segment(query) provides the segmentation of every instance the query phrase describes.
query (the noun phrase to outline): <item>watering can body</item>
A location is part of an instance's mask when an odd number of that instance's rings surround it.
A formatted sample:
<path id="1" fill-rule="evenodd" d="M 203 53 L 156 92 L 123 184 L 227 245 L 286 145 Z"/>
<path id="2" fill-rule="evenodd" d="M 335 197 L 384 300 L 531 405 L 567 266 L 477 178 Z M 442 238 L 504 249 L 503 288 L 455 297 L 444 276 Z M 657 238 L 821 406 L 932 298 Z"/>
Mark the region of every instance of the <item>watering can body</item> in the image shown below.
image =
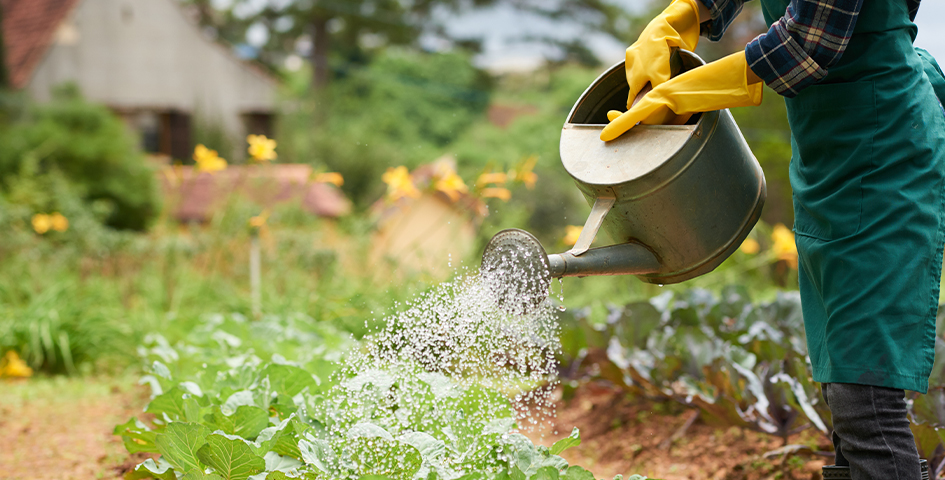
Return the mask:
<path id="1" fill-rule="evenodd" d="M 545 301 L 552 277 L 601 275 L 634 275 L 646 282 L 656 284 L 678 283 L 711 272 L 739 247 L 759 219 L 767 193 L 763 172 L 728 110 L 706 112 L 691 117 L 685 125 L 639 125 L 611 142 L 599 140 L 610 110 L 625 110 L 629 92 L 623 62 L 607 70 L 587 89 L 573 107 L 563 127 L 560 144 L 561 161 L 592 208 L 576 245 L 566 253 L 548 255 L 535 237 L 522 230 L 510 229 L 497 233 L 485 248 L 481 270 L 502 304 L 513 305 L 516 310 L 525 311 Z M 705 64 L 697 55 L 680 50 L 673 62 L 683 71 Z M 600 229 L 607 231 L 614 245 L 590 248 Z"/>
<path id="2" fill-rule="evenodd" d="M 659 284 L 678 283 L 710 272 L 739 247 L 759 218 L 766 196 L 766 186 L 763 172 L 728 110 L 713 111 L 693 116 L 686 125 L 639 125 L 612 142 L 602 142 L 598 136 L 606 124 L 608 110 L 625 110 L 628 90 L 622 62 L 608 70 L 592 84 L 573 107 L 562 130 L 560 152 L 563 165 L 593 208 L 580 240 L 571 253 L 575 259 L 585 255 L 599 224 L 615 243 L 641 245 L 654 254 L 660 266 L 632 272 L 644 281 Z M 680 52 L 684 71 L 704 63 L 695 54 Z"/>

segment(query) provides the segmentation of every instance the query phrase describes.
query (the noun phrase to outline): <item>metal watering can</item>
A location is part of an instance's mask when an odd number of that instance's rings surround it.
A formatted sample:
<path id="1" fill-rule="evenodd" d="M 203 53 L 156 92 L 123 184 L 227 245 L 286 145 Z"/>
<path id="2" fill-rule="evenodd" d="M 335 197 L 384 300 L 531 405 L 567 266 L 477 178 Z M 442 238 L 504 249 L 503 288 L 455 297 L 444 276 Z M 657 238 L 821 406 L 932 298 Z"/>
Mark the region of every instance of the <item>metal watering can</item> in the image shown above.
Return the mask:
<path id="1" fill-rule="evenodd" d="M 635 275 L 647 284 L 675 284 L 711 272 L 740 246 L 759 218 L 767 194 L 763 172 L 728 110 L 713 111 L 695 115 L 684 125 L 637 126 L 616 140 L 606 143 L 598 139 L 609 110 L 625 110 L 629 90 L 622 61 L 602 74 L 575 103 L 563 127 L 560 143 L 561 162 L 592 208 L 575 247 L 564 253 L 548 255 L 535 237 L 520 229 L 503 230 L 494 236 L 484 250 L 481 271 L 493 279 L 491 289 L 499 295 L 500 304 L 518 304 L 525 311 L 546 299 L 552 278 L 600 275 Z M 692 52 L 679 51 L 675 61 L 682 72 L 705 64 Z M 616 243 L 608 247 L 589 248 L 602 227 Z"/>

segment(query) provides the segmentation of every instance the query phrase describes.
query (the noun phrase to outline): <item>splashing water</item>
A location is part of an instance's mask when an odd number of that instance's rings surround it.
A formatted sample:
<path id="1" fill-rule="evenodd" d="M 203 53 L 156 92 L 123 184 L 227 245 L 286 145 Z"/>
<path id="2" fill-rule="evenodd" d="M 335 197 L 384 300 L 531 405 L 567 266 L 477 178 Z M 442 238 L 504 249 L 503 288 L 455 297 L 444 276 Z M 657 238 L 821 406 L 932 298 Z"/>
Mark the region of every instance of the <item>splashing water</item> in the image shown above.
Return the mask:
<path id="1" fill-rule="evenodd" d="M 402 478 L 423 478 L 432 473 L 438 478 L 453 479 L 471 472 L 497 472 L 512 463 L 517 443 L 529 441 L 514 431 L 532 428 L 554 415 L 553 388 L 557 381 L 556 355 L 560 349 L 553 305 L 547 300 L 524 299 L 529 308 L 508 308 L 512 300 L 523 301 L 499 290 L 496 275 L 515 275 L 520 279 L 532 272 L 503 270 L 479 275 L 466 275 L 438 286 L 409 303 L 406 308 L 386 319 L 386 326 L 365 338 L 363 348 L 351 354 L 333 380 L 336 384 L 321 403 L 312 406 L 314 416 L 325 425 L 325 435 L 305 444 L 322 459 L 333 459 L 323 468 L 339 478 L 370 474 Z"/>

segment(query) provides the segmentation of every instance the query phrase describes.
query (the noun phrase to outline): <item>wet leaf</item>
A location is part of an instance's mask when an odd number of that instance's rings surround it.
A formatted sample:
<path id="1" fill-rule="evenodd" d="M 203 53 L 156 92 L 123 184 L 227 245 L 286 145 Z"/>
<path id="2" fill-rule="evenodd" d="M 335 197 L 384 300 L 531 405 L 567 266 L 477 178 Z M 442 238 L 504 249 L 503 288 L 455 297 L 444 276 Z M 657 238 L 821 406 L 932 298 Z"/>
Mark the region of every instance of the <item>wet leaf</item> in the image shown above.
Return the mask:
<path id="1" fill-rule="evenodd" d="M 543 467 L 538 470 L 535 475 L 531 476 L 528 480 L 559 480 L 559 472 L 555 467 L 546 466 L 548 467 Z"/>
<path id="2" fill-rule="evenodd" d="M 554 443 L 550 450 L 551 454 L 557 455 L 569 448 L 580 445 L 581 441 L 579 429 L 575 426 L 569 436 Z"/>
<path id="3" fill-rule="evenodd" d="M 216 433 L 208 436 L 204 445 L 197 451 L 197 455 L 202 462 L 211 467 L 226 480 L 246 480 L 249 476 L 265 471 L 266 463 L 264 459 L 256 455 L 244 439 Z"/>

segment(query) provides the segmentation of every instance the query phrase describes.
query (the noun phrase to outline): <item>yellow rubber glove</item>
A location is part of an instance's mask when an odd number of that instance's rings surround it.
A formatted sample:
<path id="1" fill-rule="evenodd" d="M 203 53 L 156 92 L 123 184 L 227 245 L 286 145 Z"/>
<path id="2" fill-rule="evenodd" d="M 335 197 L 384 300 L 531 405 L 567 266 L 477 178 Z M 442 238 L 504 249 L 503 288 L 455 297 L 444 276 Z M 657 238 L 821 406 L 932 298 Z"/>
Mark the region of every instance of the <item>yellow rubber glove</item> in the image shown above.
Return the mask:
<path id="1" fill-rule="evenodd" d="M 697 0 L 674 0 L 665 10 L 650 22 L 640 35 L 637 41 L 626 50 L 626 75 L 630 90 L 627 102 L 628 110 L 637 95 L 648 82 L 655 87 L 669 80 L 671 75 L 670 59 L 674 49 L 679 48 L 692 51 L 696 48 L 700 33 L 700 27 Z"/>
<path id="2" fill-rule="evenodd" d="M 602 141 L 609 141 L 618 137 L 640 122 L 647 124 L 660 124 L 670 111 L 678 115 L 683 115 L 735 107 L 759 105 L 762 98 L 763 82 L 748 84 L 748 64 L 743 51 L 685 72 L 654 88 L 627 112 L 612 111 L 607 114 L 611 122 L 603 130 L 600 137 Z"/>

